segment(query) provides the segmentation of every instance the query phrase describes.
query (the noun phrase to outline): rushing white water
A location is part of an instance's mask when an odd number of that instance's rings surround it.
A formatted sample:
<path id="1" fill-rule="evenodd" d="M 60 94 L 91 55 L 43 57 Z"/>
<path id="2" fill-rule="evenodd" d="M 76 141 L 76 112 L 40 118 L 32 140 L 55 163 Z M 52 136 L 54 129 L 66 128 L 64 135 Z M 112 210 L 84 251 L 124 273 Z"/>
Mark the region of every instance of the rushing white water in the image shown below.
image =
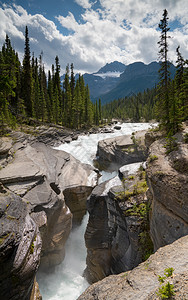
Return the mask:
<path id="1" fill-rule="evenodd" d="M 66 250 L 66 255 L 64 261 L 57 267 L 53 273 L 47 274 L 40 272 L 37 275 L 37 280 L 39 284 L 40 290 L 43 300 L 76 300 L 79 296 L 89 285 L 85 279 L 82 275 L 84 270 L 86 266 L 86 249 L 84 239 L 84 235 L 86 227 L 88 220 L 88 213 L 84 218 L 80 227 L 77 228 L 72 231 L 67 242 L 65 252 Z"/>
<path id="2" fill-rule="evenodd" d="M 76 300 L 83 291 L 87 288 L 88 284 L 82 275 L 86 265 L 86 251 L 84 239 L 84 234 L 87 223 L 88 217 L 86 214 L 81 225 L 81 226 L 72 231 L 66 245 L 66 253 L 65 260 L 57 267 L 53 273 L 47 274 L 40 272 L 37 275 L 37 280 L 39 284 L 41 294 L 44 300 Z M 97 145 L 98 141 L 108 138 L 118 136 L 129 134 L 133 132 L 150 128 L 153 125 L 146 123 L 123 123 L 121 126 L 121 130 L 117 130 L 113 133 L 100 133 L 88 135 L 83 135 L 78 137 L 78 140 L 63 144 L 55 148 L 56 149 L 65 151 L 71 154 L 82 162 L 92 165 L 97 151 Z M 102 171 L 101 174 L 100 183 L 116 176 L 117 172 L 110 173 Z M 135 171 L 139 164 L 133 164 L 126 167 L 129 172 Z M 117 176 L 114 180 L 118 180 Z M 113 184 L 112 180 L 111 184 Z"/>
<path id="3" fill-rule="evenodd" d="M 96 156 L 97 148 L 98 141 L 103 140 L 107 138 L 110 138 L 123 135 L 128 135 L 135 131 L 144 130 L 151 128 L 152 124 L 148 123 L 124 123 L 120 125 L 121 129 L 120 130 L 116 130 L 112 133 L 99 133 L 87 135 L 80 135 L 76 141 L 72 141 L 71 143 L 65 143 L 55 148 L 56 149 L 65 151 L 71 154 L 83 163 L 86 163 L 91 165 L 93 164 L 93 160 Z"/>

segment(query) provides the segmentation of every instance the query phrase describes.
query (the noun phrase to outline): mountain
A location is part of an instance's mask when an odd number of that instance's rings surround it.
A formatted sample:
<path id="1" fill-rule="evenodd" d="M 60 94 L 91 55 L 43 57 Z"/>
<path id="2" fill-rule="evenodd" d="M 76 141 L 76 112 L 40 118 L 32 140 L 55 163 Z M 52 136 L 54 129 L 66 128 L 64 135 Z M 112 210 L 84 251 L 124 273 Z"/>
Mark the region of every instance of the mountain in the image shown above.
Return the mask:
<path id="1" fill-rule="evenodd" d="M 93 75 L 98 74 L 98 75 L 101 74 L 105 74 L 106 72 L 106 74 L 110 73 L 114 74 L 112 73 L 123 73 L 126 67 L 125 65 L 117 61 L 113 61 L 115 62 L 112 62 L 108 64 L 108 63 L 103 67 L 96 73 Z"/>
<path id="2" fill-rule="evenodd" d="M 109 102 L 115 99 L 122 98 L 126 96 L 137 94 L 138 92 L 142 92 L 147 89 L 153 87 L 157 84 L 159 80 L 159 76 L 158 71 L 161 65 L 157 62 L 153 62 L 147 65 L 142 62 L 137 62 L 130 64 L 126 66 L 117 62 L 106 65 L 102 68 L 95 74 L 84 74 L 85 83 L 89 85 L 91 98 L 93 100 L 101 98 L 102 104 Z M 172 79 L 175 74 L 175 66 L 171 64 L 170 70 Z M 118 72 L 119 76 L 115 76 Z M 124 67 L 124 73 L 122 71 Z M 111 77 L 108 75 L 111 74 Z"/>
<path id="3" fill-rule="evenodd" d="M 97 99 L 101 98 L 102 104 L 107 103 L 115 99 L 121 98 L 132 95 L 142 92 L 147 89 L 151 89 L 153 87 L 157 84 L 159 80 L 159 76 L 158 71 L 161 65 L 157 62 L 152 62 L 148 65 L 141 62 L 137 62 L 127 65 L 127 66 L 115 60 L 114 62 L 107 64 L 96 72 L 92 74 L 85 73 L 83 75 L 85 83 L 89 86 L 91 100 L 94 101 Z M 172 63 L 170 69 L 171 77 L 173 78 L 175 74 L 175 67 Z M 78 74 L 76 74 L 74 78 L 78 79 Z M 64 77 L 62 75 L 61 79 L 62 81 Z"/>
<path id="4" fill-rule="evenodd" d="M 116 87 L 119 81 L 120 76 L 124 71 L 126 67 L 125 65 L 119 62 L 115 61 L 113 62 L 108 64 L 108 63 L 97 72 L 92 74 L 85 73 L 83 76 L 84 78 L 85 84 L 88 84 L 90 91 L 90 95 L 92 100 L 99 97 L 100 95 L 105 94 L 109 92 L 114 88 Z"/>

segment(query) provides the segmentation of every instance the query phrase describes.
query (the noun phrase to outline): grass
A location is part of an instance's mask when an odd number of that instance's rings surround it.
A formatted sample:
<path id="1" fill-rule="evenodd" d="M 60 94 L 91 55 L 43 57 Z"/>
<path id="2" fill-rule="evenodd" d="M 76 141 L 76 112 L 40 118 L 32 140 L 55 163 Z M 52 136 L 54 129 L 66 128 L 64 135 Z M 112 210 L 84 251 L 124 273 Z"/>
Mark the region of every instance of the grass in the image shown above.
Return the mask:
<path id="1" fill-rule="evenodd" d="M 149 163 L 150 163 L 158 159 L 159 158 L 155 155 L 150 155 L 149 158 Z"/>

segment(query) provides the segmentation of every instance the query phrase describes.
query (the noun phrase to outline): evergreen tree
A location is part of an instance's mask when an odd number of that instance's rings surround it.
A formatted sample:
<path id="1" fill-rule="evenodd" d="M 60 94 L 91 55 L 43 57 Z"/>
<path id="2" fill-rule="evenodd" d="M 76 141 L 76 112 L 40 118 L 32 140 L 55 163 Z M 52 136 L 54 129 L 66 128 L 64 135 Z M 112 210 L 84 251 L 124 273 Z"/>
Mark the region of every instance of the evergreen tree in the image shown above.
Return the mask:
<path id="1" fill-rule="evenodd" d="M 99 112 L 98 103 L 96 99 L 95 106 L 95 124 L 98 125 L 99 125 Z"/>
<path id="2" fill-rule="evenodd" d="M 72 101 L 74 97 L 75 81 L 74 70 L 73 62 L 71 65 L 71 74 L 70 87 L 71 89 Z"/>
<path id="3" fill-rule="evenodd" d="M 66 126 L 71 127 L 72 123 L 71 119 L 72 113 L 72 100 L 71 89 L 69 79 L 69 65 L 67 65 L 66 70 L 66 72 L 63 84 L 64 92 L 64 109 L 65 107 L 64 114 L 64 121 Z"/>
<path id="4" fill-rule="evenodd" d="M 0 120 L 2 125 L 6 122 L 10 125 L 14 120 L 13 116 L 11 112 L 15 112 L 17 108 L 16 98 L 17 76 L 17 72 L 19 71 L 18 66 L 17 56 L 11 45 L 10 39 L 9 38 L 7 34 L 6 37 L 5 42 L 0 53 Z"/>
<path id="5" fill-rule="evenodd" d="M 79 81 L 77 81 L 76 84 L 74 93 L 75 95 L 74 99 L 75 99 L 74 113 L 73 117 L 74 115 L 74 127 L 78 129 L 79 129 L 81 122 L 80 120 L 81 114 L 80 115 L 81 109 L 81 97 L 80 90 Z"/>
<path id="6" fill-rule="evenodd" d="M 157 113 L 160 118 L 161 118 L 162 124 L 167 129 L 165 130 L 170 131 L 170 111 L 169 94 L 169 90 L 170 76 L 169 67 L 170 67 L 168 59 L 168 40 L 171 36 L 168 36 L 168 32 L 170 29 L 168 26 L 168 13 L 166 9 L 165 9 L 163 13 L 163 20 L 162 18 L 159 24 L 159 28 L 161 31 L 160 41 L 158 42 L 159 46 L 159 54 L 160 62 L 161 68 L 160 66 L 159 73 L 160 81 L 158 87 L 158 92 Z"/>
<path id="7" fill-rule="evenodd" d="M 99 97 L 99 120 L 102 121 L 102 110 L 101 103 L 101 99 Z"/>
<path id="8" fill-rule="evenodd" d="M 33 114 L 33 109 L 32 90 L 32 76 L 31 72 L 30 53 L 30 46 L 29 44 L 28 29 L 26 25 L 25 34 L 25 43 L 24 56 L 23 63 L 22 82 L 22 97 L 24 100 L 26 109 L 28 116 L 32 116 Z"/>

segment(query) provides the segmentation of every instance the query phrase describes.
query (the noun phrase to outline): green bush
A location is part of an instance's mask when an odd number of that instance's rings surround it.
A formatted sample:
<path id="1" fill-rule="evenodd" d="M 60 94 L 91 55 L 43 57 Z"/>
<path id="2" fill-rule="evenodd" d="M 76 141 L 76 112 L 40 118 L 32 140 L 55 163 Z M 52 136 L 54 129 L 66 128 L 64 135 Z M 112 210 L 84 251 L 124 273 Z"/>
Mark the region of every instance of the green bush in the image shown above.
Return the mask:
<path id="1" fill-rule="evenodd" d="M 173 295 L 175 295 L 174 289 L 174 285 L 169 283 L 168 281 L 165 285 L 161 286 L 161 288 L 159 288 L 158 292 L 155 293 L 162 299 L 171 299 Z M 164 271 L 164 275 L 166 276 L 160 276 L 159 274 L 158 279 L 158 280 L 160 283 L 160 284 L 164 283 L 165 279 L 171 277 L 173 273 L 174 269 L 172 267 L 170 268 L 166 268 Z"/>
<path id="2" fill-rule="evenodd" d="M 173 295 L 175 295 L 174 289 L 174 285 L 169 283 L 168 281 L 168 283 L 160 288 L 159 287 L 159 292 L 158 290 L 157 294 L 161 299 L 171 299 Z"/>

